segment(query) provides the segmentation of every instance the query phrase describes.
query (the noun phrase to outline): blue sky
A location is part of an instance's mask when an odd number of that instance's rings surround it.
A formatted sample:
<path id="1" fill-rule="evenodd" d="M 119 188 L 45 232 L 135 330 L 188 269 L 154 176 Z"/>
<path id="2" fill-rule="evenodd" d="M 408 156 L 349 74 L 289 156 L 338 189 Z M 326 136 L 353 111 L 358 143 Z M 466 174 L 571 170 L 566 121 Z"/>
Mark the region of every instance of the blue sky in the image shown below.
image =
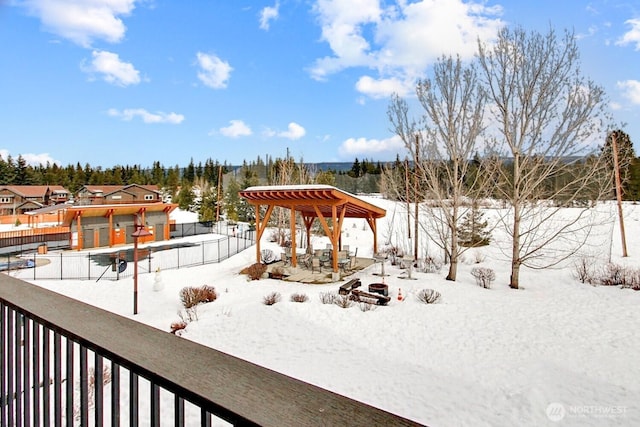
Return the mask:
<path id="1" fill-rule="evenodd" d="M 86 164 L 105 167 L 127 164 L 150 165 L 157 160 L 167 167 L 212 159 L 234 164 L 261 156 L 283 157 L 288 149 L 294 157 L 308 162 L 370 160 L 393 160 L 398 152 L 404 158 L 401 142 L 392 134 L 386 113 L 391 92 L 411 97 L 416 78 L 428 77 L 434 59 L 443 54 L 474 55 L 477 37 L 490 42 L 500 27 L 511 24 L 546 33 L 551 24 L 556 30 L 573 29 L 579 40 L 583 73 L 606 89 L 613 117 L 635 141 L 640 141 L 640 1 L 599 0 L 590 2 L 564 0 L 492 1 L 428 0 L 421 1 L 341 0 L 197 1 L 157 0 L 0 0 L 0 155 L 23 156 L 30 163 Z"/>

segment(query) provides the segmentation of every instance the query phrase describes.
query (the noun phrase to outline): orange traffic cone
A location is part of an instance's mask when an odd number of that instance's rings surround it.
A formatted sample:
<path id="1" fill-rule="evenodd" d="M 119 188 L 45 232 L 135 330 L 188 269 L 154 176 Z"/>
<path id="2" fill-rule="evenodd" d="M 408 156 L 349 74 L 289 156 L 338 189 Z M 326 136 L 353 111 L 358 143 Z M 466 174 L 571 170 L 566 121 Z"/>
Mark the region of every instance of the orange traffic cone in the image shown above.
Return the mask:
<path id="1" fill-rule="evenodd" d="M 402 301 L 403 300 L 402 291 L 401 293 L 401 288 L 399 288 L 398 296 L 397 297 L 398 301 Z"/>

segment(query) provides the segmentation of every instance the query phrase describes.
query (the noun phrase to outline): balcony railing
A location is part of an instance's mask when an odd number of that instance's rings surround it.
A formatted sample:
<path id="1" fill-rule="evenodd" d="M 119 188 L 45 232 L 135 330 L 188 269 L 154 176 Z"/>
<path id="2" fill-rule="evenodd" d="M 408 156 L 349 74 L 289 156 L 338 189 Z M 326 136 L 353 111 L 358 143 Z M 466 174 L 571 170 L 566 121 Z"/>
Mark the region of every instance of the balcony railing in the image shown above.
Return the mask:
<path id="1" fill-rule="evenodd" d="M 87 426 L 91 425 L 210 426 L 214 416 L 235 425 L 293 426 L 338 425 L 361 426 L 397 426 L 420 425 L 414 422 L 162 331 L 0 273 L 0 426 Z"/>

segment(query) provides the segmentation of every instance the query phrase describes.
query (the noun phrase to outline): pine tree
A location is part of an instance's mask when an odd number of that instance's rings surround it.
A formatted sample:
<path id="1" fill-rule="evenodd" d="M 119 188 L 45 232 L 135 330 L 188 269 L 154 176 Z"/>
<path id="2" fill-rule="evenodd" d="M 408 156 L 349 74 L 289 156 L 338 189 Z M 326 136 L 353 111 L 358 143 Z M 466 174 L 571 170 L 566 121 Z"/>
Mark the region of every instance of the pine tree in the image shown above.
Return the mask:
<path id="1" fill-rule="evenodd" d="M 490 232 L 487 231 L 488 222 L 484 218 L 484 213 L 478 208 L 477 203 L 474 203 L 471 210 L 464 215 L 457 230 L 458 237 L 460 245 L 470 247 L 484 246 L 489 245 L 491 237 Z"/>

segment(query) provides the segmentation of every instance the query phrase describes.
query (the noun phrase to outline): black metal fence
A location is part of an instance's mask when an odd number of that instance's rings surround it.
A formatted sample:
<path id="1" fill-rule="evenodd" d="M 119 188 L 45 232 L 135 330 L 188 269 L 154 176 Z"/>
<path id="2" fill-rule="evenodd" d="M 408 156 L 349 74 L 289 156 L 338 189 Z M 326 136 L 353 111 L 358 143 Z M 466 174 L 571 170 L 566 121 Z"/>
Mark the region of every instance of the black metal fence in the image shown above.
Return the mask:
<path id="1" fill-rule="evenodd" d="M 0 273 L 0 426 L 120 426 L 212 426 L 213 415 L 234 425 L 293 426 L 407 426 L 420 424 L 264 368 L 171 334 L 5 275 Z"/>
<path id="2" fill-rule="evenodd" d="M 11 271 L 15 277 L 32 280 L 117 280 L 133 276 L 134 251 L 132 247 L 79 252 L 67 251 L 57 253 L 49 251 L 45 254 L 33 253 L 19 257 L 7 255 L 0 257 L 0 270 Z M 138 245 L 138 270 L 139 274 L 161 270 L 175 269 L 220 262 L 254 245 L 256 235 L 255 231 L 249 231 L 240 236 L 212 235 L 211 240 L 195 241 L 188 239 L 177 239 L 164 242 L 156 242 Z"/>

